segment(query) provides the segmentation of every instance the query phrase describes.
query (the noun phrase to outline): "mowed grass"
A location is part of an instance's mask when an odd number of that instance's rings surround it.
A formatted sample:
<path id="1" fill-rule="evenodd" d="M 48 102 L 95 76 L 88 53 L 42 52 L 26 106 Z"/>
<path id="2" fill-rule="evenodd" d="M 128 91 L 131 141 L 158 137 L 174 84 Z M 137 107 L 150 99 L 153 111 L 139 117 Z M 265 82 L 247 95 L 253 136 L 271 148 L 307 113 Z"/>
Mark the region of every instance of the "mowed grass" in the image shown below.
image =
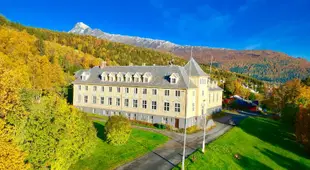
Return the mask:
<path id="1" fill-rule="evenodd" d="M 132 133 L 130 138 L 127 144 L 120 146 L 114 146 L 110 145 L 104 141 L 104 123 L 96 121 L 94 123 L 98 133 L 97 143 L 95 151 L 91 155 L 91 156 L 81 160 L 71 167 L 70 169 L 75 170 L 97 170 L 114 169 L 119 166 L 128 162 L 151 151 L 158 146 L 164 143 L 169 139 L 163 135 L 151 132 L 136 129 L 132 129 Z"/>
<path id="2" fill-rule="evenodd" d="M 241 122 L 240 126 L 234 128 L 220 138 L 206 146 L 206 153 L 202 154 L 199 150 L 186 159 L 186 169 L 239 169 L 251 169 L 249 170 L 262 169 L 266 170 L 273 169 L 295 169 L 297 170 L 310 169 L 310 160 L 301 145 L 295 142 L 295 138 L 293 133 L 293 129 L 283 125 L 279 122 L 263 118 L 248 118 Z M 234 157 L 235 153 L 241 156 L 239 160 Z M 179 169 L 181 165 L 180 163 L 175 169 Z"/>

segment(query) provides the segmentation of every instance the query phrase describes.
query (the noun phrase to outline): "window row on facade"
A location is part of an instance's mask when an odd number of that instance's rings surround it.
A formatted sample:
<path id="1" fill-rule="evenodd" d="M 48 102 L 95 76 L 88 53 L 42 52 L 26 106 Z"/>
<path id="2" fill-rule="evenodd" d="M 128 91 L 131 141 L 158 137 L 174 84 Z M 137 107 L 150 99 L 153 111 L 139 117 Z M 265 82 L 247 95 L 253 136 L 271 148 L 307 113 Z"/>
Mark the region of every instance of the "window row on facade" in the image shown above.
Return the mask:
<path id="1" fill-rule="evenodd" d="M 158 89 L 137 88 L 133 88 L 133 92 L 134 94 L 138 94 L 140 89 L 142 93 L 142 94 L 146 94 L 150 93 L 150 89 L 153 96 L 158 94 Z M 111 86 L 92 86 L 92 91 L 96 92 L 100 90 L 97 88 L 99 87 L 101 92 L 105 92 L 103 91 L 108 90 L 108 92 L 113 92 L 113 87 Z M 129 94 L 130 93 L 130 89 L 132 88 L 126 87 L 116 87 L 116 92 L 119 93 L 123 92 Z M 170 96 L 171 94 L 170 95 L 171 90 L 167 89 L 163 91 L 165 96 Z M 179 90 L 175 90 L 175 96 L 177 97 L 181 96 L 181 91 Z M 89 90 L 89 86 L 85 85 L 84 88 L 85 91 L 87 91 Z M 81 90 L 82 90 L 82 85 L 78 85 L 78 89 Z M 123 88 L 123 91 L 122 90 Z"/>
<path id="2" fill-rule="evenodd" d="M 141 108 L 146 109 L 149 107 L 152 109 L 153 110 L 157 110 L 158 106 L 158 102 L 156 101 L 151 101 L 149 106 L 148 107 L 148 101 L 146 100 L 141 100 L 140 102 L 136 99 L 132 99 L 131 101 L 128 99 L 124 99 L 124 105 L 125 107 L 129 107 L 138 108 L 141 103 Z M 117 106 L 121 106 L 121 98 L 116 98 L 115 97 L 114 102 L 112 97 L 100 97 L 98 102 L 97 96 L 92 96 L 92 100 L 91 103 L 94 104 L 108 105 L 112 106 L 113 105 Z M 163 111 L 170 111 L 171 107 L 171 102 L 166 101 L 165 100 L 163 104 L 164 108 Z M 174 103 L 174 111 L 176 112 L 180 112 L 181 110 L 181 104 L 179 103 Z M 84 97 L 83 95 L 83 103 L 89 103 L 89 96 L 85 95 Z M 78 103 L 82 103 L 82 95 L 78 95 Z"/>

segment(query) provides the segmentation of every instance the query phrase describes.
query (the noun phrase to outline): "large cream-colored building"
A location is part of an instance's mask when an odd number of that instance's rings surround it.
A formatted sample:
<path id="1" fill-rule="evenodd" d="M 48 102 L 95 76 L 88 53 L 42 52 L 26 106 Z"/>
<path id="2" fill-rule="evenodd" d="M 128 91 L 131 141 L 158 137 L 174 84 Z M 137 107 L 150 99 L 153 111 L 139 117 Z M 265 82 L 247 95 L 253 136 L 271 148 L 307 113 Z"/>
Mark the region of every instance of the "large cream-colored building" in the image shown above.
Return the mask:
<path id="1" fill-rule="evenodd" d="M 222 89 L 218 87 L 216 82 L 211 80 L 209 76 L 203 71 L 193 58 L 183 67 L 174 65 L 160 66 L 104 66 L 106 64 L 86 70 L 81 70 L 76 73 L 76 79 L 73 83 L 74 87 L 73 105 L 84 111 L 108 116 L 115 115 L 123 115 L 131 119 L 145 121 L 151 123 L 159 123 L 168 124 L 177 128 L 184 128 L 185 116 L 187 119 L 187 127 L 195 125 L 201 125 L 203 114 L 207 113 L 211 114 L 221 110 L 222 106 Z"/>

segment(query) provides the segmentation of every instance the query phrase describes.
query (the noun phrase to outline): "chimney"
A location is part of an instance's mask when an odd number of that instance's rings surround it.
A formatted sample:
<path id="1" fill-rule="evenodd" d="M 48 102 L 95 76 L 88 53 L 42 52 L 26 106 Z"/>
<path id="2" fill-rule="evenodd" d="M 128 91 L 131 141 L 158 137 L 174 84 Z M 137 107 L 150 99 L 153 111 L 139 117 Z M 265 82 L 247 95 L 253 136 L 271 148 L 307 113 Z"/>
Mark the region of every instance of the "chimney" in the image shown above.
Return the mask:
<path id="1" fill-rule="evenodd" d="M 105 66 L 106 68 L 106 61 L 102 61 L 100 67 L 102 70 Z"/>

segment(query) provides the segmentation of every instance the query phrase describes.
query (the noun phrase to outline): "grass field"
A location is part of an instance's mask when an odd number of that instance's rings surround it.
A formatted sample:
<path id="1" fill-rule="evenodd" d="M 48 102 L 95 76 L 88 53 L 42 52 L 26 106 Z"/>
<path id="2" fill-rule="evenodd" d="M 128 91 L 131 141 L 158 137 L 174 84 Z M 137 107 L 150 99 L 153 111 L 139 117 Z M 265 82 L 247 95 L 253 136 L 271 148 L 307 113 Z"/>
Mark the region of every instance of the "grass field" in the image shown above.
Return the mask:
<path id="1" fill-rule="evenodd" d="M 278 122 L 269 119 L 259 118 L 248 118 L 241 122 L 240 126 L 236 127 L 215 141 L 206 146 L 206 152 L 204 155 L 199 151 L 196 152 L 189 157 L 186 161 L 186 169 L 252 169 L 250 170 L 259 169 L 267 170 L 272 169 L 295 169 L 297 170 L 310 169 L 310 159 L 306 155 L 302 147 L 294 141 L 294 135 L 292 129 Z M 234 157 L 235 154 L 241 155 L 239 160 Z M 174 169 L 179 169 L 180 165 Z"/>
<path id="2" fill-rule="evenodd" d="M 149 152 L 158 146 L 164 143 L 169 139 L 163 135 L 151 132 L 135 129 L 132 130 L 131 136 L 127 144 L 120 146 L 113 146 L 108 144 L 103 140 L 104 136 L 103 132 L 104 126 L 104 122 L 94 122 L 96 128 L 98 132 L 97 145 L 95 150 L 90 157 L 85 159 L 81 160 L 71 167 L 70 169 L 75 170 L 97 170 L 114 169 L 118 166 L 130 161 Z"/>

